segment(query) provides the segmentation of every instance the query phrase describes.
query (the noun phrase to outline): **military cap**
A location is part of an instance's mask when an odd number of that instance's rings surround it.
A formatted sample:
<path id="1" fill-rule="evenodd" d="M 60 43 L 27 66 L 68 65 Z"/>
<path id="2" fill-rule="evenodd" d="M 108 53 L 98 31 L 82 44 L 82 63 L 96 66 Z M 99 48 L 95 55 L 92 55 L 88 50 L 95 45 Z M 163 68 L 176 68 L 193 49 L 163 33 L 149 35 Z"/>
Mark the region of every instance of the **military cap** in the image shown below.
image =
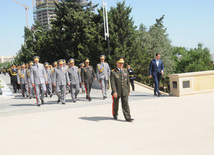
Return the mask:
<path id="1" fill-rule="evenodd" d="M 105 59 L 107 57 L 104 55 L 100 55 L 100 59 Z"/>
<path id="2" fill-rule="evenodd" d="M 66 60 L 64 59 L 60 59 L 64 62 L 62 63 L 66 63 Z"/>
<path id="3" fill-rule="evenodd" d="M 119 57 L 117 60 L 118 63 L 124 63 L 124 58 L 123 57 Z"/>
<path id="4" fill-rule="evenodd" d="M 38 56 L 34 56 L 33 59 L 35 61 L 37 61 L 41 58 Z"/>
<path id="5" fill-rule="evenodd" d="M 16 67 L 16 64 L 12 64 L 11 68 L 12 67 Z"/>
<path id="6" fill-rule="evenodd" d="M 76 61 L 72 58 L 68 60 L 68 63 L 72 63 Z"/>
<path id="7" fill-rule="evenodd" d="M 33 61 L 29 61 L 29 65 L 33 65 L 34 64 Z"/>
<path id="8" fill-rule="evenodd" d="M 52 66 L 57 65 L 57 61 L 54 61 L 53 64 L 54 65 Z"/>
<path id="9" fill-rule="evenodd" d="M 63 64 L 63 60 L 61 58 L 59 61 L 58 59 L 58 64 Z"/>
<path id="10" fill-rule="evenodd" d="M 47 63 L 46 61 L 44 64 L 45 67 L 48 67 L 49 65 L 48 61 Z"/>
<path id="11" fill-rule="evenodd" d="M 85 65 L 84 64 L 83 62 L 79 64 L 80 67 Z"/>
<path id="12" fill-rule="evenodd" d="M 90 58 L 86 58 L 84 62 L 90 62 L 89 59 Z"/>
<path id="13" fill-rule="evenodd" d="M 21 66 L 21 67 L 25 67 L 25 63 L 24 62 Z"/>

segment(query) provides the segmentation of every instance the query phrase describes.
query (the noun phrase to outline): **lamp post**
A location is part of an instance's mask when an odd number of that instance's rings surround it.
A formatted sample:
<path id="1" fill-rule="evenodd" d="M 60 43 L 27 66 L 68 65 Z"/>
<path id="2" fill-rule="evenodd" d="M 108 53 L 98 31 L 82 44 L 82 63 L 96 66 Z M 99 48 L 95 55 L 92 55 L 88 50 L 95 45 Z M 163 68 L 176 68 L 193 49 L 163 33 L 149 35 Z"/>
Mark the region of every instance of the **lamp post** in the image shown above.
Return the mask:
<path id="1" fill-rule="evenodd" d="M 39 32 L 43 32 L 40 30 L 35 30 L 33 34 L 33 42 L 36 42 L 35 35 L 35 33 L 39 31 Z"/>
<path id="2" fill-rule="evenodd" d="M 108 54 L 110 57 L 110 50 L 109 35 L 108 21 L 107 6 L 107 2 L 104 2 L 104 0 L 102 0 L 103 4 L 103 11 L 104 25 L 104 31 L 105 41 L 107 38 L 108 50 Z"/>
<path id="3" fill-rule="evenodd" d="M 51 14 L 53 15 L 48 15 L 48 30 L 52 29 L 51 28 L 50 23 L 50 17 L 55 16 L 57 15 L 55 14 Z"/>

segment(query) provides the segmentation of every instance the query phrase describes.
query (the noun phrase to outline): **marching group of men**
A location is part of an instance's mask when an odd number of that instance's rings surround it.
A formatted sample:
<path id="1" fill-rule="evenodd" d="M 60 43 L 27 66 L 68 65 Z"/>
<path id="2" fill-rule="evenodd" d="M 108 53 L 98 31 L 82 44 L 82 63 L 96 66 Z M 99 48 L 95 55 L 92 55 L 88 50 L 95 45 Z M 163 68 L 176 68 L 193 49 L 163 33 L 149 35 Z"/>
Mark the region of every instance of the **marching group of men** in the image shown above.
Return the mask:
<path id="1" fill-rule="evenodd" d="M 81 64 L 79 69 L 75 64 L 75 60 L 72 58 L 68 60 L 68 66 L 66 65 L 66 61 L 63 59 L 54 62 L 52 67 L 47 61 L 43 64 L 39 63 L 40 58 L 36 55 L 33 59 L 35 62 L 31 61 L 27 64 L 23 64 L 17 69 L 15 65 L 12 65 L 11 69 L 9 70 L 9 74 L 11 78 L 11 84 L 13 85 L 14 93 L 16 93 L 17 89 L 21 89 L 23 97 L 36 98 L 37 104 L 39 106 L 44 103 L 44 95 L 52 97 L 54 91 L 58 97 L 57 103 L 65 104 L 66 95 L 67 89 L 71 93 L 72 101 L 76 102 L 81 87 L 83 93 L 87 92 L 86 93 L 86 98 L 90 101 L 92 100 L 90 94 L 93 80 L 98 80 L 101 85 L 102 95 L 103 93 L 103 99 L 107 99 L 107 88 L 110 78 L 112 93 L 111 93 L 113 102 L 112 109 L 113 107 L 112 113 L 115 120 L 117 120 L 118 112 L 119 99 L 121 99 L 123 113 L 126 121 L 131 122 L 133 121 L 130 114 L 130 110 L 128 102 L 128 97 L 130 94 L 130 83 L 134 92 L 134 79 L 135 81 L 134 70 L 127 64 L 127 69 L 123 68 L 124 64 L 124 59 L 120 56 L 116 62 L 116 69 L 110 70 L 109 64 L 105 62 L 105 55 L 100 55 L 100 63 L 97 64 L 96 69 L 96 73 L 92 66 L 89 65 L 90 62 L 88 58 Z M 159 83 L 161 75 L 163 75 L 163 70 L 164 70 L 162 61 L 160 59 L 160 54 L 156 53 L 156 58 L 151 61 L 149 71 L 149 78 L 153 77 L 155 85 L 154 91 L 154 95 L 160 96 L 159 87 Z"/>
<path id="2" fill-rule="evenodd" d="M 110 78 L 111 83 L 113 104 L 113 116 L 117 121 L 119 100 L 121 97 L 123 113 L 126 121 L 131 122 L 134 120 L 131 118 L 130 111 L 128 101 L 128 97 L 130 93 L 130 83 L 128 70 L 123 68 L 124 60 L 122 57 L 118 58 L 117 64 L 117 68 L 111 71 L 108 63 L 105 62 L 105 55 L 100 55 L 100 63 L 97 64 L 96 69 L 89 65 L 90 62 L 88 58 L 81 64 L 79 69 L 75 64 L 75 60 L 72 58 L 68 60 L 67 65 L 65 60 L 61 59 L 53 63 L 53 66 L 46 62 L 43 64 L 39 63 L 39 56 L 35 56 L 32 61 L 27 64 L 23 64 L 17 69 L 15 65 L 12 65 L 11 69 L 9 70 L 9 74 L 11 78 L 11 84 L 13 85 L 14 93 L 16 93 L 17 89 L 21 89 L 23 97 L 36 98 L 37 106 L 44 104 L 44 99 L 45 95 L 52 97 L 54 92 L 55 92 L 58 97 L 57 103 L 65 104 L 67 89 L 71 93 L 72 101 L 75 102 L 77 101 L 77 97 L 81 88 L 83 93 L 86 92 L 86 99 L 90 101 L 92 100 L 90 94 L 93 80 L 98 80 L 101 85 L 101 88 L 104 101 L 107 97 L 107 89 Z"/>

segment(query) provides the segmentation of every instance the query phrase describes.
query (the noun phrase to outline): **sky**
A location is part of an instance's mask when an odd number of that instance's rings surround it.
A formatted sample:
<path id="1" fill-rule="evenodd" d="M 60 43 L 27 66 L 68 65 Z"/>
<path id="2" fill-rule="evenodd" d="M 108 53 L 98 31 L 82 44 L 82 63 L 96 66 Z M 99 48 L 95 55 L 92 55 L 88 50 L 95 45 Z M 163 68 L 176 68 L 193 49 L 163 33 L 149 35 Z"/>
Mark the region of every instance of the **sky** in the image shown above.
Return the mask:
<path id="1" fill-rule="evenodd" d="M 212 54 L 214 54 L 214 0 L 125 0 L 127 6 L 132 6 L 131 18 L 132 16 L 136 26 L 138 26 L 142 23 L 148 28 L 155 23 L 155 19 L 159 19 L 162 15 L 166 15 L 165 16 L 163 23 L 166 28 L 173 46 L 182 46 L 188 48 L 196 48 L 198 43 L 203 43 L 205 47 L 209 48 Z M 24 42 L 24 26 L 26 26 L 26 18 L 25 11 L 24 7 L 16 3 L 11 0 L 1 0 L 0 11 L 0 56 L 11 56 L 16 54 L 21 47 Z M 28 18 L 30 27 L 34 23 L 33 18 L 33 13 L 32 0 L 15 0 L 30 7 L 30 10 L 28 10 Z M 123 1 L 121 0 L 106 0 L 108 5 L 108 10 L 111 7 L 115 7 L 117 2 Z M 99 4 L 98 9 L 102 4 L 102 0 L 92 0 L 93 4 Z"/>

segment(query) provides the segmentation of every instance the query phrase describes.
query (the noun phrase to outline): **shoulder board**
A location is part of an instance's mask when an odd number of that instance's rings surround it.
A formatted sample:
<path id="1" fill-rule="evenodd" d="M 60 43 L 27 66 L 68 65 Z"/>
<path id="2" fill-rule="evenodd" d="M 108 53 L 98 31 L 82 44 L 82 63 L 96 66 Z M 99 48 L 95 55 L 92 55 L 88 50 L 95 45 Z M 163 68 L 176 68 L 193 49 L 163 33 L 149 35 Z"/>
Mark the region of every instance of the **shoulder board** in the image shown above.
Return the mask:
<path id="1" fill-rule="evenodd" d="M 115 71 L 117 69 L 114 69 L 111 71 Z"/>

